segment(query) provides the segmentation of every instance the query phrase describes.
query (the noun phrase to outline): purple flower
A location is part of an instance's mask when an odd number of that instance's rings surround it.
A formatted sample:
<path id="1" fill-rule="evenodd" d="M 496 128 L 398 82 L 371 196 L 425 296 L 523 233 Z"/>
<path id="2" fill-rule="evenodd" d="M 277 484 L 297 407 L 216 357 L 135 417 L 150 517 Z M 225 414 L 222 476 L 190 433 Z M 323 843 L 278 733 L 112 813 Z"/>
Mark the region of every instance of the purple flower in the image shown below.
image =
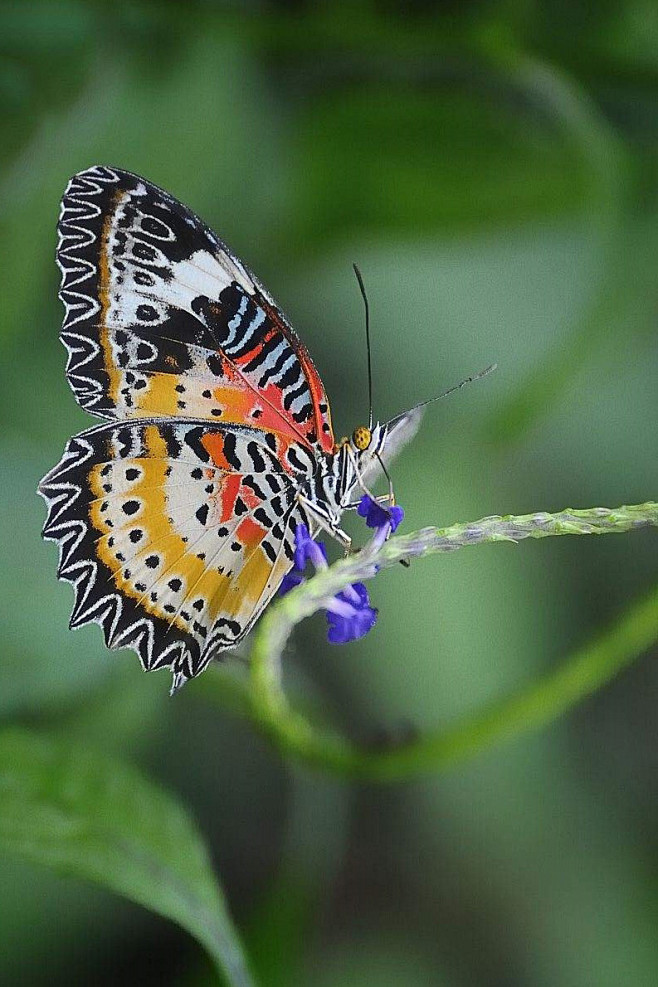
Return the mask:
<path id="1" fill-rule="evenodd" d="M 386 534 L 395 532 L 404 517 L 404 512 L 402 508 L 396 505 L 389 507 L 384 507 L 369 496 L 370 495 L 364 494 L 360 501 L 357 509 L 357 513 L 366 520 L 366 525 L 373 529 L 382 529 L 388 525 L 391 530 Z"/>
<path id="2" fill-rule="evenodd" d="M 285 574 L 280 585 L 279 591 L 279 595 L 283 596 L 299 585 L 304 582 L 304 577 L 293 568 L 291 571 Z"/>
<path id="3" fill-rule="evenodd" d="M 327 637 L 330 644 L 341 644 L 358 639 L 366 635 L 372 628 L 376 622 L 378 611 L 371 607 L 367 590 L 364 584 L 359 582 L 351 585 L 334 597 L 331 607 L 327 609 L 327 616 L 328 628 Z"/>
<path id="4" fill-rule="evenodd" d="M 316 570 L 326 568 L 328 564 L 326 549 L 323 543 L 314 541 L 310 535 L 308 528 L 305 524 L 299 524 L 295 531 L 294 567 L 284 576 L 279 589 L 279 595 L 285 595 L 304 581 L 304 571 L 309 560 Z"/>
<path id="5" fill-rule="evenodd" d="M 325 547 L 323 543 L 315 542 L 311 537 L 307 526 L 303 524 L 299 524 L 296 529 L 295 534 L 295 568 L 302 573 L 308 561 L 312 562 L 316 569 L 327 567 L 327 555 Z"/>
<path id="6" fill-rule="evenodd" d="M 378 611 L 371 607 L 367 588 L 361 581 L 348 586 L 332 598 L 326 607 L 328 628 L 327 638 L 330 643 L 343 644 L 363 637 L 371 630 L 377 619 Z M 327 554 L 324 544 L 313 540 L 306 525 L 298 524 L 295 533 L 294 567 L 284 576 L 278 593 L 284 595 L 304 581 L 304 571 L 309 561 L 316 570 L 327 568 Z M 385 508 L 365 494 L 357 507 L 358 514 L 366 519 L 366 525 L 376 531 L 371 543 L 376 547 L 384 542 L 398 527 L 404 516 L 403 508 L 396 506 Z"/>

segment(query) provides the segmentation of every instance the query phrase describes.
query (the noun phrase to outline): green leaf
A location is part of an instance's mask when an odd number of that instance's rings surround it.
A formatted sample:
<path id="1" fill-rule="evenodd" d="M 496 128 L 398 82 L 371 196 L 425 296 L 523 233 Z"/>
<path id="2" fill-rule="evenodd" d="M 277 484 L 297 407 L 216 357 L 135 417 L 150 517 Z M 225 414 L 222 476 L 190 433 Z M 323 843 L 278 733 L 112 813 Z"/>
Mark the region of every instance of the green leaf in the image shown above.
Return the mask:
<path id="1" fill-rule="evenodd" d="M 97 882 L 182 925 L 206 947 L 227 984 L 244 987 L 252 984 L 240 943 L 215 878 L 204 843 L 192 820 L 173 798 L 142 777 L 136 770 L 60 738 L 44 737 L 24 731 L 11 730 L 0 733 L 0 849 L 66 874 L 70 874 Z"/>

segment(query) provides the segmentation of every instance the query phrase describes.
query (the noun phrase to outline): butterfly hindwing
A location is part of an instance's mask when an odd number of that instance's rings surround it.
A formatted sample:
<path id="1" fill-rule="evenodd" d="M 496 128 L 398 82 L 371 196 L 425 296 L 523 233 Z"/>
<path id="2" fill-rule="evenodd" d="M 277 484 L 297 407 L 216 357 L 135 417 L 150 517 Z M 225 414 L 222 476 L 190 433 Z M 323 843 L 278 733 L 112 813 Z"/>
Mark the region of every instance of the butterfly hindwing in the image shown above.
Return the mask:
<path id="1" fill-rule="evenodd" d="M 60 295 L 66 310 L 61 336 L 69 352 L 67 375 L 78 401 L 86 409 L 102 417 L 124 419 L 154 416 L 204 419 L 259 427 L 288 435 L 290 439 L 331 453 L 334 443 L 326 394 L 310 357 L 276 304 L 258 281 L 201 220 L 169 194 L 141 178 L 118 169 L 94 166 L 71 179 L 62 201 L 57 259 L 62 273 Z"/>
<path id="2" fill-rule="evenodd" d="M 299 521 L 309 522 L 296 499 L 295 466 L 306 451 L 289 444 L 284 437 L 260 430 L 164 419 L 104 424 L 70 439 L 60 463 L 43 479 L 40 489 L 49 510 L 43 534 L 59 544 L 59 576 L 74 584 L 75 602 L 70 624 L 77 626 L 94 621 L 102 626 L 108 647 L 134 647 L 146 669 L 170 666 L 176 686 L 200 672 L 213 657 L 242 640 L 293 564 L 294 532 Z"/>

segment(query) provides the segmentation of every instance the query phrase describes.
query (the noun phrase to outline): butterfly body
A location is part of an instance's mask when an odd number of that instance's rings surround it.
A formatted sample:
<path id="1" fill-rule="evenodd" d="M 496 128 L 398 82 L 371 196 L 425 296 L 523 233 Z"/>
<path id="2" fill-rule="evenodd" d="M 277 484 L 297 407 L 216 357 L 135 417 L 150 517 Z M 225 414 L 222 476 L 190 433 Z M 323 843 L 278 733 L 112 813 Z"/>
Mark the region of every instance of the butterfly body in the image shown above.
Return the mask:
<path id="1" fill-rule="evenodd" d="M 101 624 L 108 647 L 134 647 L 145 668 L 170 667 L 176 686 L 200 672 L 214 658 L 243 639 L 293 564 L 295 530 L 301 522 L 312 532 L 323 526 L 345 541 L 339 522 L 354 490 L 376 466 L 378 454 L 415 430 L 419 416 L 408 415 L 374 428 L 367 448 L 335 442 L 327 397 L 310 356 L 271 297 L 248 269 L 202 221 L 167 193 L 139 177 L 115 168 L 94 167 L 73 177 L 62 200 L 57 258 L 62 274 L 60 296 L 66 309 L 61 337 L 68 351 L 67 376 L 80 405 L 106 422 L 71 439 L 59 464 L 44 477 L 39 489 L 49 508 L 43 535 L 59 543 L 59 575 L 75 587 L 72 627 L 93 621 Z"/>

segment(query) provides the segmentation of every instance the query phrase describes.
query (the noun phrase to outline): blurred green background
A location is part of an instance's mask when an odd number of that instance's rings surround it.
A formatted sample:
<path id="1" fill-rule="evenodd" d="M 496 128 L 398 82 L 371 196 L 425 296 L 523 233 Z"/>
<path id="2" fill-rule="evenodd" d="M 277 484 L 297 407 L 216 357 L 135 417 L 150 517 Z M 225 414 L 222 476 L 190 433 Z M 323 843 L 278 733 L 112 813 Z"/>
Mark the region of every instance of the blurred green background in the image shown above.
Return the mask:
<path id="1" fill-rule="evenodd" d="M 196 682 L 170 701 L 168 674 L 144 676 L 134 655 L 106 653 L 97 628 L 68 632 L 71 591 L 55 579 L 55 547 L 39 540 L 44 508 L 34 491 L 41 475 L 57 461 L 68 436 L 94 423 L 76 405 L 65 380 L 54 250 L 58 201 L 71 173 L 95 163 L 117 164 L 165 187 L 205 218 L 268 284 L 311 351 L 330 395 L 338 436 L 363 419 L 367 408 L 362 308 L 350 263 L 359 262 L 371 300 L 376 414 L 384 419 L 496 360 L 497 374 L 428 411 L 421 433 L 395 466 L 396 493 L 407 512 L 406 530 L 494 514 L 640 502 L 656 496 L 658 161 L 658 7 L 650 0 L 461 2 L 250 3 L 46 2 L 0 3 L 0 260 L 0 547 L 0 713 L 4 720 L 75 739 L 133 762 L 186 803 L 207 839 L 231 908 L 264 985 L 489 987 L 610 987 L 658 984 L 658 671 L 650 652 L 567 718 L 435 779 L 382 787 L 340 781 L 284 762 L 246 723 L 210 704 Z M 315 701 L 364 744 L 385 731 L 437 726 L 524 685 L 589 640 L 656 582 L 656 535 L 641 532 L 612 538 L 565 539 L 478 548 L 382 573 L 371 588 L 381 619 L 369 638 L 344 648 L 327 647 L 320 617 L 299 628 L 285 660 Z M 177 927 L 94 886 L 4 858 L 0 862 L 0 983 L 211 984 L 214 976 L 198 945 Z"/>

